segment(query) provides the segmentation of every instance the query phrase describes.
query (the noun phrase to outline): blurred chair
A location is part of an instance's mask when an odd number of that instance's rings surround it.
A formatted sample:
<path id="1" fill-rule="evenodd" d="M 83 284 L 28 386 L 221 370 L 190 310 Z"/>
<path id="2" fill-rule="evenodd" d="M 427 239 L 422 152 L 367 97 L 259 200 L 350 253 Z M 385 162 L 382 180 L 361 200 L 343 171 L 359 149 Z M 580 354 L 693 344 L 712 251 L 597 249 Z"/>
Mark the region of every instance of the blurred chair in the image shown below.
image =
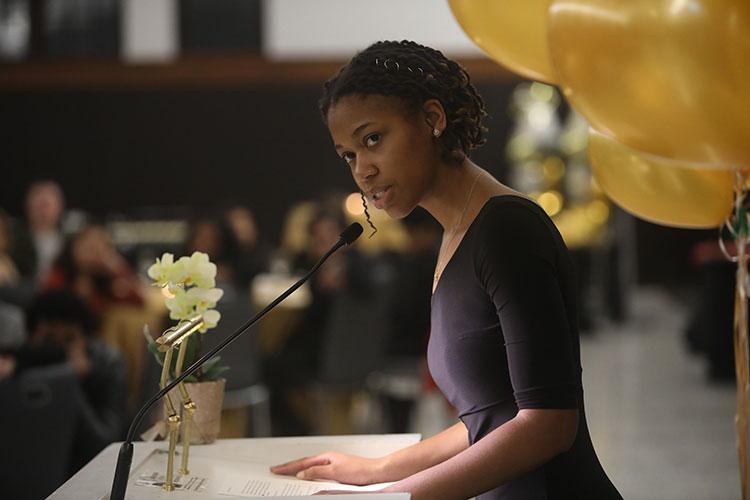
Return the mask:
<path id="1" fill-rule="evenodd" d="M 71 454 L 77 417 L 79 411 L 78 396 L 79 387 L 74 373 L 67 364 L 28 369 L 15 377 L 0 381 L 0 440 L 3 450 L 0 454 L 0 498 L 19 500 L 36 500 L 47 497 L 69 477 Z"/>
<path id="2" fill-rule="evenodd" d="M 239 337 L 221 353 L 222 363 L 231 368 L 223 375 L 226 380 L 226 387 L 223 408 L 221 437 L 263 437 L 271 435 L 270 403 L 268 390 L 261 380 L 261 360 L 258 352 L 257 325 Z M 224 295 L 217 305 L 217 309 L 222 315 L 218 329 L 208 332 L 204 338 L 204 353 L 216 346 L 243 324 L 249 320 L 254 313 L 251 303 L 249 292 L 224 283 L 217 285 L 224 290 Z"/>
<path id="3" fill-rule="evenodd" d="M 381 427 L 380 431 L 390 433 L 399 433 L 408 432 L 412 427 L 413 411 L 423 394 L 423 386 L 422 359 L 413 357 L 395 357 L 389 356 L 384 359 L 380 367 L 367 376 L 367 388 L 370 394 L 377 397 L 380 414 L 376 417 Z"/>
<path id="4" fill-rule="evenodd" d="M 385 287 L 374 285 L 372 293 L 362 296 L 351 293 L 342 293 L 336 298 L 331 316 L 324 333 L 318 378 L 311 384 L 310 393 L 313 400 L 313 414 L 315 431 L 320 434 L 343 434 L 369 431 L 369 425 L 359 426 L 352 418 L 352 403 L 358 401 L 367 407 L 372 401 L 367 391 L 367 377 L 380 367 L 388 333 Z"/>

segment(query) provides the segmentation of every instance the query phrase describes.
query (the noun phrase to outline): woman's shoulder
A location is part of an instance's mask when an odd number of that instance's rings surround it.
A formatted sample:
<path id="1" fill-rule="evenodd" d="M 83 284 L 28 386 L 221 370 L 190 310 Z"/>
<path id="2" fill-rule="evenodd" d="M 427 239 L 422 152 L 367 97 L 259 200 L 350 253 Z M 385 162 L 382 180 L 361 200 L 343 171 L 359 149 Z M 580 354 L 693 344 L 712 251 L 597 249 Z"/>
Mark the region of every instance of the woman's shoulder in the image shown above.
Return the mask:
<path id="1" fill-rule="evenodd" d="M 480 228 L 495 233 L 504 229 L 515 232 L 520 231 L 524 234 L 529 232 L 543 230 L 548 227 L 548 221 L 551 222 L 545 211 L 534 201 L 522 195 L 510 194 L 491 196 L 485 203 L 478 215 L 476 221 Z"/>
<path id="2" fill-rule="evenodd" d="M 476 225 L 473 236 L 475 243 L 475 256 L 480 256 L 492 254 L 496 257 L 503 255 L 522 253 L 533 253 L 551 259 L 556 252 L 556 227 L 544 210 L 531 199 L 518 195 L 500 195 L 489 198 L 482 208 L 475 221 Z"/>

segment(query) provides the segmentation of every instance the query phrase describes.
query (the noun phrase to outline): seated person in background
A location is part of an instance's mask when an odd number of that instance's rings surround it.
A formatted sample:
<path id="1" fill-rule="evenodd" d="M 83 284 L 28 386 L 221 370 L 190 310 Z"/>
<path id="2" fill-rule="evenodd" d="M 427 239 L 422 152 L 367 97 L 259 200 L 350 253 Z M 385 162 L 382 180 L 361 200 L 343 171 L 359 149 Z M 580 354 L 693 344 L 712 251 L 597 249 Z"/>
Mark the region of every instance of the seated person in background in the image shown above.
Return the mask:
<path id="1" fill-rule="evenodd" d="M 241 205 L 235 205 L 227 210 L 224 214 L 224 218 L 232 232 L 237 244 L 237 251 L 234 264 L 237 284 L 245 289 L 256 275 L 266 271 L 268 267 L 271 253 L 271 249 L 261 237 L 255 217 L 250 209 Z"/>
<path id="2" fill-rule="evenodd" d="M 386 358 L 383 369 L 399 373 L 407 373 L 413 376 L 419 373 L 426 361 L 426 353 L 430 327 L 430 307 L 434 270 L 441 237 L 441 227 L 425 209 L 418 207 L 401 221 L 409 237 L 405 251 L 398 255 L 396 275 L 389 289 L 388 314 L 389 335 L 386 340 Z M 395 433 L 408 432 L 416 397 L 408 397 L 403 394 L 393 393 L 384 393 L 380 400 L 387 420 L 387 431 Z"/>
<path id="3" fill-rule="evenodd" d="M 41 294 L 35 298 L 27 313 L 28 341 L 15 354 L 15 373 L 20 372 L 31 367 L 67 362 L 80 380 L 80 411 L 71 463 L 75 471 L 91 459 L 107 445 L 122 438 L 126 398 L 125 365 L 119 353 L 94 336 L 96 323 L 93 314 L 82 298 L 69 291 L 49 291 Z"/>
<path id="4" fill-rule="evenodd" d="M 72 290 L 85 299 L 95 315 L 101 316 L 110 305 L 117 304 L 144 305 L 141 290 L 142 285 L 126 261 L 113 246 L 103 226 L 91 224 L 73 236 L 67 241 L 62 253 L 42 286 L 44 290 L 58 290 L 63 289 Z"/>
<path id="5" fill-rule="evenodd" d="M 22 308 L 28 305 L 35 290 L 36 284 L 32 277 L 27 277 L 33 274 L 33 269 L 25 269 L 16 262 L 17 245 L 11 218 L 0 208 L 0 301 L 14 304 Z M 33 265 L 33 262 L 27 262 L 27 265 Z"/>
<path id="6" fill-rule="evenodd" d="M 298 327 L 291 335 L 286 346 L 287 355 L 298 357 L 293 364 L 296 370 L 300 370 L 303 379 L 308 380 L 318 373 L 319 356 L 325 327 L 331 313 L 335 299 L 339 294 L 359 292 L 366 285 L 359 282 L 360 275 L 352 273 L 352 268 L 356 263 L 354 247 L 346 247 L 331 256 L 309 281 L 312 297 L 312 301 Z M 291 267 L 299 274 L 305 273 L 330 249 L 346 226 L 346 220 L 338 204 L 331 203 L 322 207 L 313 215 L 308 227 L 308 243 L 304 251 L 295 257 Z"/>
<path id="7" fill-rule="evenodd" d="M 216 281 L 223 286 L 237 284 L 237 273 L 234 266 L 238 255 L 238 243 L 228 224 L 212 217 L 203 217 L 194 221 L 191 225 L 186 244 L 186 255 L 190 255 L 196 251 L 206 253 L 210 259 L 217 267 Z"/>
<path id="8" fill-rule="evenodd" d="M 23 276 L 39 283 L 43 282 L 58 256 L 63 248 L 64 240 L 60 227 L 65 208 L 65 201 L 62 189 L 57 182 L 48 179 L 37 181 L 31 184 L 27 192 L 25 203 L 27 225 L 20 230 L 17 235 L 17 244 L 14 251 L 14 258 Z"/>
<path id="9" fill-rule="evenodd" d="M 434 269 L 441 238 L 440 226 L 426 210 L 419 207 L 401 221 L 409 237 L 405 251 L 401 254 L 396 275 L 390 295 L 390 322 L 392 330 L 388 339 L 387 352 L 390 356 L 400 356 L 418 358 L 425 358 L 430 325 L 430 306 Z"/>
<path id="10" fill-rule="evenodd" d="M 12 258 L 11 253 L 11 243 L 12 239 L 10 229 L 10 221 L 4 212 L 0 208 L 0 287 L 15 286 L 20 282 L 20 274 L 15 263 Z"/>
<path id="11" fill-rule="evenodd" d="M 264 367 L 267 382 L 271 388 L 271 407 L 273 426 L 272 432 L 274 436 L 310 434 L 310 429 L 305 417 L 293 403 L 297 395 L 313 380 L 319 375 L 321 366 L 321 352 L 326 341 L 325 332 L 337 299 L 342 294 L 365 296 L 370 292 L 370 277 L 367 272 L 367 265 L 354 247 L 346 247 L 331 256 L 328 260 L 309 281 L 312 300 L 303 317 L 280 350 L 264 361 Z M 307 272 L 335 243 L 346 226 L 346 219 L 340 209 L 341 203 L 331 202 L 320 207 L 312 217 L 308 226 L 308 238 L 306 247 L 293 261 L 293 270 L 300 274 Z"/>
<path id="12" fill-rule="evenodd" d="M 16 360 L 13 354 L 25 341 L 26 333 L 23 310 L 15 305 L 6 303 L 0 300 L 0 380 L 13 374 L 16 366 Z"/>

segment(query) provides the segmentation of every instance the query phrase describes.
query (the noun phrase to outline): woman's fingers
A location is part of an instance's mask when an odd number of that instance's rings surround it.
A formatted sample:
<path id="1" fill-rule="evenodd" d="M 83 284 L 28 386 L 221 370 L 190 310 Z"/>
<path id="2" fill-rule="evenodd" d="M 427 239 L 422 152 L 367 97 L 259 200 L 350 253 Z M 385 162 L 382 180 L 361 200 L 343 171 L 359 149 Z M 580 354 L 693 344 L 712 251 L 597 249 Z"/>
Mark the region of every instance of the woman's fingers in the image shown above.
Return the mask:
<path id="1" fill-rule="evenodd" d="M 296 475 L 301 471 L 314 466 L 330 464 L 330 460 L 324 455 L 319 455 L 311 457 L 307 457 L 295 460 L 282 464 L 270 467 L 271 472 L 275 474 L 288 475 Z"/>
<path id="2" fill-rule="evenodd" d="M 342 483 L 360 485 L 373 483 L 375 478 L 373 474 L 374 464 L 372 459 L 366 459 L 336 452 L 327 452 L 311 457 L 307 457 L 272 467 L 271 472 L 276 474 L 291 475 L 303 480 L 332 480 Z"/>
<path id="3" fill-rule="evenodd" d="M 331 479 L 336 479 L 333 475 L 333 469 L 330 465 L 327 464 L 323 465 L 318 465 L 309 467 L 298 472 L 295 476 L 299 479 L 306 480 Z"/>

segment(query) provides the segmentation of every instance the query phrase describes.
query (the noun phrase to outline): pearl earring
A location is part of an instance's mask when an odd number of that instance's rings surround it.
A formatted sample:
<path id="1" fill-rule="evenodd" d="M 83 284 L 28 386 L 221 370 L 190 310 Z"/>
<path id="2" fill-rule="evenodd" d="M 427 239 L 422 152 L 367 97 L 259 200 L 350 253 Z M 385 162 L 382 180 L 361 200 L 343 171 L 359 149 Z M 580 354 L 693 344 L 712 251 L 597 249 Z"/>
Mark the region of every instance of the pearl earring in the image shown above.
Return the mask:
<path id="1" fill-rule="evenodd" d="M 437 128 L 433 130 L 433 134 L 435 137 L 439 137 L 441 133 L 441 131 Z"/>

